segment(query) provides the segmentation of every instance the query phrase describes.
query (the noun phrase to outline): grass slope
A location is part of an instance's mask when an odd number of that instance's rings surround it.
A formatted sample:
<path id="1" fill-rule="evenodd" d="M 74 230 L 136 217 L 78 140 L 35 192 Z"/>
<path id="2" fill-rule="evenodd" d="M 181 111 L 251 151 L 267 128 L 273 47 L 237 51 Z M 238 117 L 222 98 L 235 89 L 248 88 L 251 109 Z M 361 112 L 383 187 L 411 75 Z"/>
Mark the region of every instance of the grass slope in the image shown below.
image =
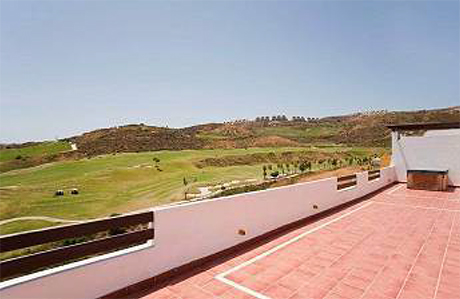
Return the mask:
<path id="1" fill-rule="evenodd" d="M 187 186 L 191 189 L 199 185 L 215 184 L 231 180 L 262 179 L 261 165 L 248 165 L 221 167 L 207 167 L 200 169 L 195 166 L 195 162 L 205 158 L 231 155 L 274 152 L 300 151 L 304 148 L 263 148 L 220 150 L 196 150 L 131 153 L 99 156 L 95 158 L 75 161 L 64 161 L 0 174 L 0 220 L 24 216 L 47 216 L 68 219 L 84 219 L 107 216 L 113 213 L 122 213 L 182 200 L 184 191 L 183 177 L 192 183 Z M 342 151 L 347 150 L 358 155 L 369 154 L 371 150 L 358 148 L 354 149 L 328 147 L 314 149 L 318 151 Z M 53 192 L 58 189 L 66 189 L 66 195 L 62 197 L 54 197 Z M 80 195 L 69 195 L 68 190 L 75 187 L 80 189 Z M 155 167 L 154 156 L 160 159 L 159 167 L 163 171 L 158 171 Z"/>
<path id="2" fill-rule="evenodd" d="M 45 142 L 20 148 L 4 149 L 0 149 L 0 172 L 5 172 L 17 169 L 26 168 L 50 162 L 56 159 L 60 153 L 72 150 L 69 142 L 59 142 Z"/>
<path id="3" fill-rule="evenodd" d="M 68 142 L 58 142 L 44 142 L 37 145 L 30 146 L 22 148 L 6 149 L 0 150 L 0 162 L 4 162 L 14 160 L 20 156 L 24 158 L 29 157 L 34 157 L 46 155 L 50 155 L 69 150 L 72 148 Z"/>
<path id="4" fill-rule="evenodd" d="M 158 152 L 130 153 L 114 155 L 105 155 L 90 159 L 84 159 L 76 161 L 63 161 L 31 168 L 11 171 L 0 175 L 0 219 L 32 215 L 51 216 L 74 219 L 90 218 L 108 215 L 115 212 L 123 212 L 152 206 L 182 199 L 184 189 L 183 184 L 183 176 L 195 184 L 213 182 L 237 178 L 242 179 L 260 176 L 259 167 L 249 166 L 198 169 L 193 165 L 194 161 L 207 157 L 241 153 L 292 150 L 296 149 L 267 149 L 260 149 L 162 151 Z M 53 192 L 58 189 L 68 189 L 74 187 L 81 189 L 80 195 L 74 196 L 54 197 Z M 161 172 L 154 167 L 153 156 L 160 159 Z"/>
<path id="5" fill-rule="evenodd" d="M 62 223 L 56 222 L 52 222 L 41 220 L 18 220 L 20 221 L 15 221 L 7 223 L 0 225 L 0 235 L 4 235 L 16 233 L 27 230 L 32 230 L 44 228 L 54 226 L 61 224 Z"/>

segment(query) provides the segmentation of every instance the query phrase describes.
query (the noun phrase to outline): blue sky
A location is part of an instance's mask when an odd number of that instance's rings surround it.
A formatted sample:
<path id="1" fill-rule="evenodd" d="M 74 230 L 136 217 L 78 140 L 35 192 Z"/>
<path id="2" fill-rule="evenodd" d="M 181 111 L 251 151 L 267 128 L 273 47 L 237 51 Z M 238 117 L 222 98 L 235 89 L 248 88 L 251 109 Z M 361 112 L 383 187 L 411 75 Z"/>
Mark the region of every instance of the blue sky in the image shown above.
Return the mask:
<path id="1" fill-rule="evenodd" d="M 142 123 L 178 127 L 201 123 L 284 113 L 288 115 L 324 116 L 374 109 L 400 110 L 451 106 L 460 104 L 459 70 L 460 60 L 459 31 L 459 1 L 182 1 L 11 1 L 1 1 L 0 88 L 0 142 L 5 142 L 62 138 L 97 128 L 130 123 Z"/>

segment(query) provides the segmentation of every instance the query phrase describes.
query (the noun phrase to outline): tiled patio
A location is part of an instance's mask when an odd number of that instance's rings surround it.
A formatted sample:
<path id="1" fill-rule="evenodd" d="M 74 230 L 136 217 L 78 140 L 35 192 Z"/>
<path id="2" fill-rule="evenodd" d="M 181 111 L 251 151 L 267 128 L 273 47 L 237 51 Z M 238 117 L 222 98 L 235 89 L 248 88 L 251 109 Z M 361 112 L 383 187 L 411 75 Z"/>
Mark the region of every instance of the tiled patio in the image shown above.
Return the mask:
<path id="1" fill-rule="evenodd" d="M 145 299 L 162 298 L 202 299 L 211 298 L 281 298 L 285 299 L 312 298 L 370 298 L 374 299 L 407 298 L 413 299 L 426 298 L 460 298 L 460 192 L 458 188 L 447 193 L 407 190 L 405 184 L 399 184 L 347 209 L 291 232 L 243 254 L 172 282 L 166 286 L 141 297 Z"/>

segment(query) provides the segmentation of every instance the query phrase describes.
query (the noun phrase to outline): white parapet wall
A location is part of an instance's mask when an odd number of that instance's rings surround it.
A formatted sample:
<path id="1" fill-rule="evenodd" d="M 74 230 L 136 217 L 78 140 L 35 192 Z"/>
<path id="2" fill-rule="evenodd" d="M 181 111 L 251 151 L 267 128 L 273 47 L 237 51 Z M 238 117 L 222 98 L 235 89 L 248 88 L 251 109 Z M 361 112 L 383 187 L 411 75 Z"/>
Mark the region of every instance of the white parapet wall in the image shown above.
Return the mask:
<path id="1" fill-rule="evenodd" d="M 398 138 L 398 132 L 392 132 L 392 165 L 395 166 L 397 178 L 398 182 L 407 182 L 406 173 L 408 169 L 448 169 L 448 183 L 452 186 L 460 186 L 460 129 L 452 130 L 428 131 L 424 136 L 404 137 L 402 136 Z"/>
<path id="2" fill-rule="evenodd" d="M 261 191 L 167 207 L 155 208 L 155 239 L 153 243 L 86 260 L 0 283 L 0 295 L 1 299 L 26 298 L 66 299 L 71 298 L 96 298 L 175 268 L 200 258 L 205 257 L 236 245 L 282 226 L 366 195 L 396 181 L 394 166 L 382 169 L 380 179 L 368 181 L 367 172 L 357 173 L 357 185 L 338 191 L 336 178 L 331 178 Z M 246 235 L 237 234 L 239 229 L 245 229 Z M 314 209 L 312 205 L 317 205 L 319 209 Z"/>

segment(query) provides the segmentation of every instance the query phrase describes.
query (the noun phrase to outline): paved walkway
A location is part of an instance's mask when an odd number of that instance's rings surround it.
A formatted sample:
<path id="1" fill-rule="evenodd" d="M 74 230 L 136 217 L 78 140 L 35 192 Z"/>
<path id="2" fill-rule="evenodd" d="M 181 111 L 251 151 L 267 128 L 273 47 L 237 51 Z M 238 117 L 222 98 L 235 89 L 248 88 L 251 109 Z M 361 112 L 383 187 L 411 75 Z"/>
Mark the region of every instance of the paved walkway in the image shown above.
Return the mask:
<path id="1" fill-rule="evenodd" d="M 289 233 L 253 250 L 214 266 L 187 278 L 179 279 L 165 287 L 142 297 L 146 299 L 162 298 L 191 299 L 221 298 L 232 299 L 240 298 L 279 299 L 321 298 L 334 299 L 360 298 L 381 299 L 401 298 L 414 299 L 432 298 L 447 299 L 460 298 L 460 189 L 445 193 L 409 190 L 401 184 L 383 192 L 366 201 Z"/>

